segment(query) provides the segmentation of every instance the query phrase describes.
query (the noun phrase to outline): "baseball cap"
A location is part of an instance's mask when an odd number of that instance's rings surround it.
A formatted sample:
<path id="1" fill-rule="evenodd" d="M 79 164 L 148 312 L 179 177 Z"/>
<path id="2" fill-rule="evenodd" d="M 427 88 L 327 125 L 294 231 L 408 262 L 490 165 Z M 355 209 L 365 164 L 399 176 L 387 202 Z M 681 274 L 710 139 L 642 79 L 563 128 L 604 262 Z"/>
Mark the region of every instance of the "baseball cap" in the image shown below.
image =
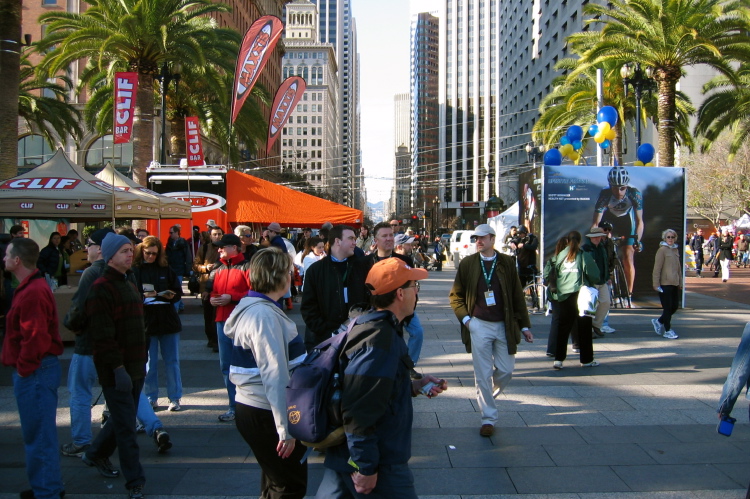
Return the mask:
<path id="1" fill-rule="evenodd" d="M 487 224 L 481 224 L 476 227 L 476 228 L 473 234 L 475 236 L 482 236 L 491 235 L 495 236 L 496 234 L 495 230 L 489 225 Z"/>
<path id="2" fill-rule="evenodd" d="M 214 244 L 218 247 L 222 248 L 229 245 L 234 245 L 240 247 L 241 245 L 241 241 L 239 237 L 232 233 L 227 233 L 229 234 L 224 234 L 220 241 Z"/>
<path id="3" fill-rule="evenodd" d="M 270 230 L 280 234 L 281 231 L 281 227 L 279 223 L 275 222 L 272 223 L 267 226 L 267 230 Z"/>
<path id="4" fill-rule="evenodd" d="M 589 234 L 586 234 L 585 238 L 586 237 L 607 237 L 607 235 L 603 228 L 597 227 L 591 229 Z"/>
<path id="5" fill-rule="evenodd" d="M 428 276 L 428 271 L 424 269 L 418 269 L 412 268 L 399 258 L 392 257 L 378 262 L 372 267 L 367 276 L 366 280 L 366 284 L 373 295 L 383 295 L 395 290 L 410 281 L 426 279 Z"/>
<path id="6" fill-rule="evenodd" d="M 519 228 L 518 226 L 517 232 L 524 233 L 528 233 L 528 229 L 524 226 L 520 226 Z"/>
<path id="7" fill-rule="evenodd" d="M 407 244 L 414 242 L 415 238 L 409 236 L 405 234 L 398 234 L 395 238 L 394 240 L 396 245 L 400 245 Z"/>

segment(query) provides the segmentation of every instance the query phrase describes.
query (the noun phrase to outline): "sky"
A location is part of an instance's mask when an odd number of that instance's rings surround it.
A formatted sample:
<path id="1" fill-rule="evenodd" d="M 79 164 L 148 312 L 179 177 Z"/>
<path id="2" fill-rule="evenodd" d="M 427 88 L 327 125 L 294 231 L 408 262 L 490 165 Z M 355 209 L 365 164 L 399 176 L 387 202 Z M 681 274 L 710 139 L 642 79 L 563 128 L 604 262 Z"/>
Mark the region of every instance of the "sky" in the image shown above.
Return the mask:
<path id="1" fill-rule="evenodd" d="M 403 0 L 352 0 L 352 13 L 357 22 L 358 50 L 360 58 L 360 98 L 362 165 L 365 171 L 365 183 L 369 202 L 387 201 L 392 187 L 395 149 L 394 138 L 394 95 L 409 92 L 409 33 L 411 12 L 427 11 L 431 6 L 437 7 L 437 0 L 411 0 L 411 5 Z"/>

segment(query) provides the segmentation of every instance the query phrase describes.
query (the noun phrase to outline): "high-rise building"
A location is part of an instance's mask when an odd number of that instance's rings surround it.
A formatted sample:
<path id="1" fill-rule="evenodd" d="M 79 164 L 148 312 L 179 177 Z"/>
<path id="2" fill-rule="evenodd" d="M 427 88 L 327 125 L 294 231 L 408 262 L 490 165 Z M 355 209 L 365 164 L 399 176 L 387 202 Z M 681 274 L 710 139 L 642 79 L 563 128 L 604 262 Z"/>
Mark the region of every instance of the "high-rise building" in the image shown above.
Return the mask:
<path id="1" fill-rule="evenodd" d="M 338 109 L 338 78 L 335 52 L 332 44 L 318 41 L 318 10 L 315 4 L 307 0 L 296 0 L 286 6 L 284 42 L 287 50 L 283 59 L 282 80 L 294 75 L 303 77 L 307 84 L 306 90 L 282 132 L 281 145 L 281 169 L 298 172 L 315 188 L 328 191 L 334 199 L 341 200 L 340 131 Z"/>
<path id="2" fill-rule="evenodd" d="M 394 96 L 394 150 L 397 150 L 399 146 L 405 145 L 407 150 L 411 150 L 411 144 L 412 140 L 411 135 L 410 110 L 410 93 L 399 93 Z"/>
<path id="3" fill-rule="evenodd" d="M 440 201 L 438 188 L 439 144 L 438 134 L 439 126 L 438 98 L 439 80 L 438 72 L 439 42 L 438 35 L 439 25 L 438 18 L 430 13 L 418 13 L 412 17 L 410 35 L 410 73 L 410 105 L 411 117 L 410 122 L 412 174 L 412 186 L 411 191 L 412 208 L 424 208 L 435 204 L 436 199 Z"/>
<path id="4" fill-rule="evenodd" d="M 341 166 L 341 180 L 343 193 L 342 202 L 360 209 L 364 208 L 362 195 L 363 189 L 361 166 L 359 106 L 359 63 L 358 59 L 356 23 L 351 10 L 351 0 L 311 0 L 318 6 L 320 27 L 319 32 L 320 41 L 333 44 L 336 52 L 336 59 L 338 66 L 339 88 L 339 104 L 341 156 L 339 162 Z"/>
<path id="5" fill-rule="evenodd" d="M 410 191 L 411 189 L 411 156 L 406 145 L 402 145 L 397 148 L 395 155 L 395 173 L 394 190 L 392 198 L 393 202 L 393 206 L 392 210 L 398 218 L 402 219 L 407 217 L 411 211 Z"/>

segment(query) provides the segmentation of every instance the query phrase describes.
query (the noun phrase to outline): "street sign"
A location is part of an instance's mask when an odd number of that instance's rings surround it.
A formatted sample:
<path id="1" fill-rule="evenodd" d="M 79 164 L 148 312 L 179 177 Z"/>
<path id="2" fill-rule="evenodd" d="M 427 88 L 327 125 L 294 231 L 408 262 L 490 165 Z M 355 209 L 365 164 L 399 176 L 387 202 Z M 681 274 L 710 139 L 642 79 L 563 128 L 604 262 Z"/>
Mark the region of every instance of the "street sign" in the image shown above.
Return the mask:
<path id="1" fill-rule="evenodd" d="M 425 212 L 423 211 L 419 211 L 417 212 L 417 216 L 419 219 L 423 219 L 425 215 Z"/>

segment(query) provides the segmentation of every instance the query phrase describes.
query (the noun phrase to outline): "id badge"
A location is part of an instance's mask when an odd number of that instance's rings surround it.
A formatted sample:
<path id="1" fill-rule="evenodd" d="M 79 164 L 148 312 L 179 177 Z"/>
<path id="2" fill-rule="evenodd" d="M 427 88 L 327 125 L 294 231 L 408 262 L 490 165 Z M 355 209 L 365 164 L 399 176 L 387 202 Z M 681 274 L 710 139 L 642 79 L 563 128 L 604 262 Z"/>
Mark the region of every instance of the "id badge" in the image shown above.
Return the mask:
<path id="1" fill-rule="evenodd" d="M 493 291 L 486 291 L 484 294 L 487 307 L 488 306 L 492 306 L 496 305 L 496 304 Z"/>
<path id="2" fill-rule="evenodd" d="M 348 303 L 348 287 L 344 287 L 343 291 L 344 295 L 344 301 L 347 305 Z"/>

